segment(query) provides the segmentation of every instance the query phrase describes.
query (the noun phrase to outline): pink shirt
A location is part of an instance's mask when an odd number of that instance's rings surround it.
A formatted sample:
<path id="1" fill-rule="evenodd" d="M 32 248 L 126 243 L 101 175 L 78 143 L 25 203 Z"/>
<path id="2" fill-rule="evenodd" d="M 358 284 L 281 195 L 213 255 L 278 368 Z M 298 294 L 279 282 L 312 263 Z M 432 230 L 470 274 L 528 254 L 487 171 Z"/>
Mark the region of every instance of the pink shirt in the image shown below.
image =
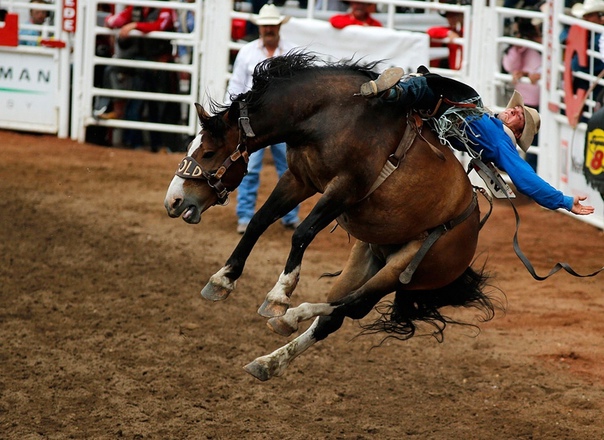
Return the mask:
<path id="1" fill-rule="evenodd" d="M 502 62 L 503 68 L 510 74 L 517 71 L 525 72 L 530 74 L 535 73 L 541 73 L 542 60 L 542 56 L 540 52 L 536 50 L 524 47 L 516 46 L 511 46 L 508 51 L 503 55 Z M 520 81 L 515 85 L 515 89 L 523 96 L 525 104 L 533 107 L 538 107 L 540 102 L 540 87 L 538 83 L 533 84 Z"/>

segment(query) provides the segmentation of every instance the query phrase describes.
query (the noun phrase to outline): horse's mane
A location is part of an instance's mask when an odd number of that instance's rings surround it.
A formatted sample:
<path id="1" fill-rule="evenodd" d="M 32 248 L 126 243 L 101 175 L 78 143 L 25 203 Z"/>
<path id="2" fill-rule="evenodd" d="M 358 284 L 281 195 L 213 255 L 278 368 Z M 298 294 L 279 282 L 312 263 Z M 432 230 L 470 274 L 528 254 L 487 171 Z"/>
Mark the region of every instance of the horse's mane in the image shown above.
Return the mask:
<path id="1" fill-rule="evenodd" d="M 212 99 L 209 103 L 210 113 L 216 116 L 202 117 L 201 122 L 205 129 L 215 134 L 222 133 L 226 128 L 221 116 L 229 110 L 229 119 L 235 121 L 239 114 L 238 101 L 245 101 L 251 111 L 263 104 L 263 100 L 269 88 L 276 87 L 286 82 L 290 82 L 311 71 L 315 75 L 352 72 L 361 74 L 373 79 L 377 77 L 374 68 L 383 61 L 365 62 L 361 59 L 355 61 L 351 59 L 345 59 L 335 62 L 324 61 L 316 53 L 293 50 L 282 56 L 273 57 L 260 62 L 255 68 L 253 75 L 253 84 L 250 91 L 231 97 L 232 104 L 224 104 Z"/>
<path id="2" fill-rule="evenodd" d="M 335 62 L 324 61 L 316 53 L 293 50 L 282 56 L 273 57 L 260 62 L 255 68 L 253 75 L 253 85 L 250 91 L 237 97 L 236 99 L 245 99 L 250 107 L 260 105 L 268 89 L 293 80 L 311 71 L 315 77 L 324 74 L 354 72 L 373 78 L 378 75 L 372 70 L 382 61 L 364 63 L 360 60 L 345 59 Z"/>

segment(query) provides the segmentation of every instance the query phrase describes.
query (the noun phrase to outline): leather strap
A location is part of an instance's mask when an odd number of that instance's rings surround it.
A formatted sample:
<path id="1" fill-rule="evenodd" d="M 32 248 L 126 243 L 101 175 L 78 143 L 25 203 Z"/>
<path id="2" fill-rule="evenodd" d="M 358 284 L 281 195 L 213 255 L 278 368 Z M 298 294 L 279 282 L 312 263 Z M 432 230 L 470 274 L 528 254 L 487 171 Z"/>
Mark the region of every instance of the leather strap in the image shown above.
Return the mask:
<path id="1" fill-rule="evenodd" d="M 520 218 L 519 214 L 511 198 L 508 195 L 507 199 L 510 203 L 513 209 L 516 223 L 514 236 L 513 239 L 513 249 L 526 268 L 528 272 L 532 275 L 534 279 L 541 281 L 545 280 L 559 271 L 563 269 L 568 273 L 576 277 L 592 277 L 604 271 L 604 267 L 591 273 L 583 275 L 576 272 L 569 264 L 561 262 L 557 262 L 546 276 L 539 276 L 536 272 L 530 261 L 522 251 L 519 244 L 518 237 Z M 489 175 L 489 178 L 493 179 L 497 178 L 493 175 Z M 490 170 L 486 168 L 486 174 L 490 174 Z"/>
<path id="2" fill-rule="evenodd" d="M 410 281 L 415 271 L 433 244 L 446 232 L 452 229 L 456 226 L 460 224 L 468 218 L 476 208 L 478 202 L 476 193 L 473 191 L 471 203 L 468 206 L 460 215 L 449 221 L 438 226 L 430 231 L 428 236 L 424 241 L 420 248 L 406 268 L 399 277 L 399 281 L 403 284 L 408 284 Z"/>
<path id="3" fill-rule="evenodd" d="M 410 122 L 412 117 L 408 118 L 406 129 L 394 153 L 391 154 L 384 165 L 377 178 L 369 190 L 361 200 L 365 199 L 375 191 L 398 167 L 411 147 L 417 135 L 417 124 Z"/>

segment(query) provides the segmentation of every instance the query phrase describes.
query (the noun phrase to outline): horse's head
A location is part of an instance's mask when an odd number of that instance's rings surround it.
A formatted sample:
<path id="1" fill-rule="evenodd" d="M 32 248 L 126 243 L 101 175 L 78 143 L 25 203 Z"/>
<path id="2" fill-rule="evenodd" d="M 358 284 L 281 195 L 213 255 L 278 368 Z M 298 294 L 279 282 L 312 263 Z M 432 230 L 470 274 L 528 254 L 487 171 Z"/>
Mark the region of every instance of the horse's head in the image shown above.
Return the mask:
<path id="1" fill-rule="evenodd" d="M 199 223 L 202 213 L 215 204 L 227 204 L 229 193 L 238 186 L 246 173 L 248 158 L 246 139 L 254 135 L 247 121 L 244 104 L 236 103 L 232 106 L 239 106 L 238 112 L 227 108 L 211 117 L 199 104 L 195 104 L 200 120 L 202 129 L 189 145 L 186 157 L 182 160 L 168 189 L 164 203 L 170 217 L 182 217 L 187 223 Z"/>

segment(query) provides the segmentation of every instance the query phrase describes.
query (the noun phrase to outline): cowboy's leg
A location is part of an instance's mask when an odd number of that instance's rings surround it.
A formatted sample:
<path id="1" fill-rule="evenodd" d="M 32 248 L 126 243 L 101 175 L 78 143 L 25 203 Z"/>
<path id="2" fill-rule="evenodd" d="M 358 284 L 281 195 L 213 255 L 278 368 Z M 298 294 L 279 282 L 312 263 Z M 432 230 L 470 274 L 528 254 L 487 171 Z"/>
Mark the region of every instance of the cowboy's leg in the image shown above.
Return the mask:
<path id="1" fill-rule="evenodd" d="M 433 108 L 436 103 L 437 99 L 424 76 L 412 76 L 406 77 L 401 80 L 397 80 L 398 73 L 394 75 L 388 75 L 390 69 L 387 69 L 377 80 L 364 83 L 361 87 L 361 95 L 367 97 L 378 97 L 388 102 L 399 102 L 402 106 L 423 109 Z"/>
<path id="2" fill-rule="evenodd" d="M 278 177 L 281 178 L 282 176 L 288 168 L 287 160 L 286 155 L 286 143 L 278 143 L 280 144 L 271 145 L 270 147 Z M 282 218 L 282 223 L 286 225 L 293 225 L 299 223 L 299 219 L 298 215 L 299 209 L 299 205 L 291 211 Z"/>
<path id="3" fill-rule="evenodd" d="M 248 168 L 248 172 L 238 187 L 236 212 L 239 224 L 248 224 L 255 212 L 256 202 L 260 179 L 260 172 L 262 168 L 262 164 L 264 153 L 263 149 L 253 152 L 249 157 Z"/>

